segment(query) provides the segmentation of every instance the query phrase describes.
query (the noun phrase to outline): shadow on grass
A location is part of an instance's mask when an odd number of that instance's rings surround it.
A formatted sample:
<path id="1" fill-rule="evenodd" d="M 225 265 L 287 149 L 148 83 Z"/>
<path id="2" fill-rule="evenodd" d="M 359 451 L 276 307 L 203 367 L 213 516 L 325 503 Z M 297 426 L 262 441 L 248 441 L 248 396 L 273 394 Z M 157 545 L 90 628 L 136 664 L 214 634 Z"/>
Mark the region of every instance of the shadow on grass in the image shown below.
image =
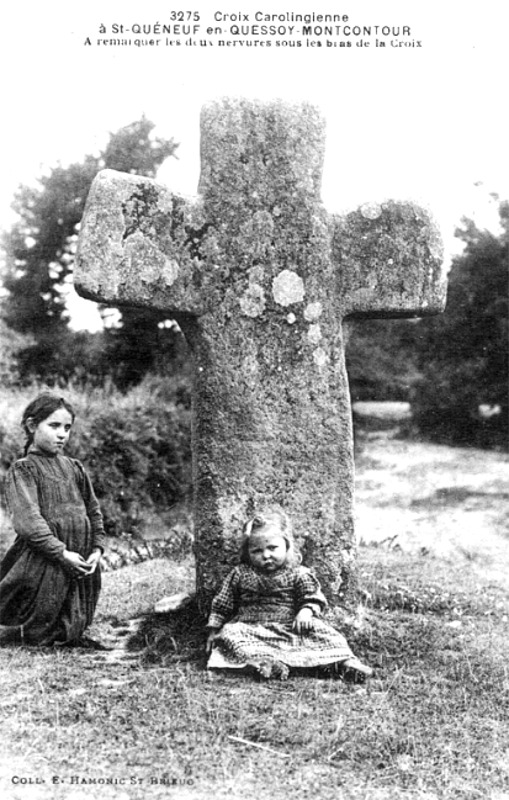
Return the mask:
<path id="1" fill-rule="evenodd" d="M 136 633 L 129 638 L 128 645 L 129 651 L 139 651 L 141 664 L 147 666 L 153 665 L 168 666 L 178 663 L 189 662 L 204 669 L 206 664 L 205 648 L 207 635 L 206 630 L 206 620 L 200 612 L 194 596 L 187 604 L 177 610 L 165 613 L 153 613 L 143 617 Z"/>

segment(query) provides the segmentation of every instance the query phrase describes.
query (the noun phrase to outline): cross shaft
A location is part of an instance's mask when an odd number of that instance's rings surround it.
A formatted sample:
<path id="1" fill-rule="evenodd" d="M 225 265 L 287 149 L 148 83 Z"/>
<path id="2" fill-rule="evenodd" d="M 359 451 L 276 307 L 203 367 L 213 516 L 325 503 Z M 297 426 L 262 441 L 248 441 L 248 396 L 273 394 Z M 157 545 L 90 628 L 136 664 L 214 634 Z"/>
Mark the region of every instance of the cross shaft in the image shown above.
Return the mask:
<path id="1" fill-rule="evenodd" d="M 344 218 L 329 215 L 319 202 L 324 146 L 324 122 L 313 106 L 226 100 L 207 106 L 202 113 L 202 167 L 198 199 L 186 200 L 152 180 L 108 171 L 99 174 L 91 190 L 81 229 L 75 280 L 80 294 L 110 304 L 140 305 L 164 310 L 178 321 L 192 349 L 195 366 L 193 442 L 194 503 L 198 592 L 204 606 L 237 555 L 241 524 L 258 505 L 279 503 L 289 511 L 307 564 L 314 566 L 332 603 L 341 601 L 354 556 L 352 431 L 350 402 L 344 360 L 342 321 L 347 316 L 411 316 L 440 312 L 445 300 L 440 237 L 428 213 L 412 204 L 367 205 Z"/>

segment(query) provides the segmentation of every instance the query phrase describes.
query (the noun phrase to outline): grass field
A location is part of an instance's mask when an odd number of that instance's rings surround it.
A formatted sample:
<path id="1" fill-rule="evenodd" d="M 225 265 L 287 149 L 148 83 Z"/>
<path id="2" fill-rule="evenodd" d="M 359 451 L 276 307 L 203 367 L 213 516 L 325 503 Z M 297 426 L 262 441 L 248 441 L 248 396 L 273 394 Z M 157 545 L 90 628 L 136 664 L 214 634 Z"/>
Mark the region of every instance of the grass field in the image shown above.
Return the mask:
<path id="1" fill-rule="evenodd" d="M 91 634 L 105 639 L 124 637 L 128 647 L 123 656 L 86 652 L 3 649 L 0 654 L 3 679 L 0 690 L 3 724 L 0 796 L 9 800 L 97 800 L 137 800 L 142 798 L 300 800 L 399 800 L 466 799 L 509 800 L 509 678 L 508 674 L 509 562 L 507 526 L 509 501 L 502 488 L 508 456 L 406 443 L 377 436 L 362 445 L 358 457 L 359 532 L 361 537 L 358 565 L 362 593 L 359 620 L 346 631 L 355 651 L 375 668 L 375 677 L 362 686 L 329 678 L 291 677 L 287 682 L 259 683 L 248 677 L 208 674 L 204 668 L 203 631 L 191 618 L 152 614 L 154 603 L 164 595 L 192 587 L 192 565 L 185 561 L 176 565 L 160 559 L 105 574 L 103 594 Z M 476 525 L 466 525 L 470 513 Z"/>

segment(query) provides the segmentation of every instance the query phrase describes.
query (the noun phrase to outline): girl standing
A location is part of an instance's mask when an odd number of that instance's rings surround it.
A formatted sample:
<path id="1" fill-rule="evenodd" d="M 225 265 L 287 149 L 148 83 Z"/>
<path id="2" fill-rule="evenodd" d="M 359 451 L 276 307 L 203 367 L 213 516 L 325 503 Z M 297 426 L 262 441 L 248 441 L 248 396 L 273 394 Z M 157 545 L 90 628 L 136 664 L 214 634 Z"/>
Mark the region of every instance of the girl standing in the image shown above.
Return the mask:
<path id="1" fill-rule="evenodd" d="M 89 478 L 81 463 L 62 454 L 69 437 L 75 416 L 72 406 L 64 398 L 46 391 L 28 405 L 22 417 L 22 426 L 27 438 L 24 457 L 15 462 L 8 472 L 6 483 L 6 497 L 17 537 L 0 566 L 0 637 L 21 644 L 94 646 L 93 641 L 82 639 L 82 634 L 91 623 L 100 591 L 101 579 L 99 564 L 104 547 L 104 533 L 102 515 Z"/>
<path id="2" fill-rule="evenodd" d="M 241 564 L 230 572 L 212 603 L 208 626 L 207 650 L 210 654 L 208 669 L 253 669 L 263 677 L 287 678 L 291 668 L 337 667 L 363 678 L 372 674 L 372 669 L 361 663 L 353 654 L 343 636 L 319 617 L 327 604 L 317 579 L 310 570 L 300 565 L 300 556 L 295 553 L 289 519 L 283 512 L 276 511 L 256 516 L 246 524 L 241 552 Z"/>

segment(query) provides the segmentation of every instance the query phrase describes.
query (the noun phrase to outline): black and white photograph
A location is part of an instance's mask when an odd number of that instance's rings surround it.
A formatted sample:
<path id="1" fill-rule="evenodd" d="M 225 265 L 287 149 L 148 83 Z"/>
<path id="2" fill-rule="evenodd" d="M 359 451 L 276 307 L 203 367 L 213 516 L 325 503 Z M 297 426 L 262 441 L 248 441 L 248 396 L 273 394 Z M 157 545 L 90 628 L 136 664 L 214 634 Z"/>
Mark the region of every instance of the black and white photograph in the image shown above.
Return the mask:
<path id="1" fill-rule="evenodd" d="M 74 4 L 28 0 L 1 10 L 3 105 L 0 200 L 0 797 L 15 800 L 509 800 L 509 538 L 509 182 L 507 92 L 507 12 L 497 0 L 476 4 L 386 0 L 195 3 L 185 6 L 155 0 Z"/>

